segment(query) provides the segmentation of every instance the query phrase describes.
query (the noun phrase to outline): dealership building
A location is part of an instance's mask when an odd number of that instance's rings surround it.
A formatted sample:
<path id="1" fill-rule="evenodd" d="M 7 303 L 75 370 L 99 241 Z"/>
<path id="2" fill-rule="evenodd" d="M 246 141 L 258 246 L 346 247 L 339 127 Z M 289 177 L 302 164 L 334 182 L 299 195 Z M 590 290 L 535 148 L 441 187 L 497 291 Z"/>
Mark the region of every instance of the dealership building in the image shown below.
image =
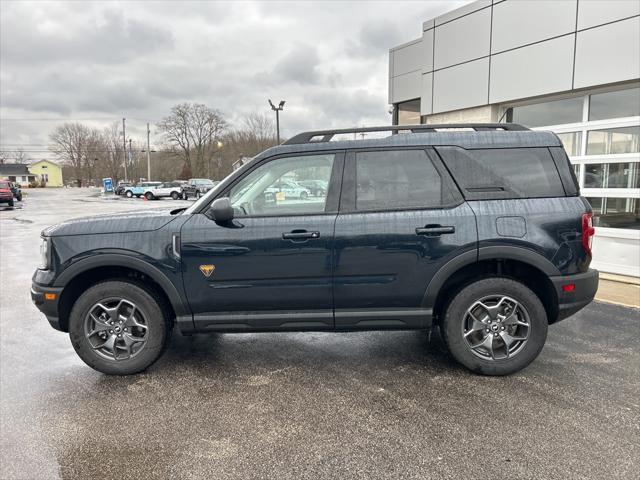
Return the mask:
<path id="1" fill-rule="evenodd" d="M 593 266 L 605 272 L 640 277 L 640 0 L 479 0 L 422 23 L 422 35 L 417 39 L 391 49 L 389 61 L 389 103 L 393 105 L 394 124 L 497 122 L 516 122 L 534 129 L 552 130 L 558 134 L 569 155 L 584 195 L 593 206 L 596 228 Z"/>

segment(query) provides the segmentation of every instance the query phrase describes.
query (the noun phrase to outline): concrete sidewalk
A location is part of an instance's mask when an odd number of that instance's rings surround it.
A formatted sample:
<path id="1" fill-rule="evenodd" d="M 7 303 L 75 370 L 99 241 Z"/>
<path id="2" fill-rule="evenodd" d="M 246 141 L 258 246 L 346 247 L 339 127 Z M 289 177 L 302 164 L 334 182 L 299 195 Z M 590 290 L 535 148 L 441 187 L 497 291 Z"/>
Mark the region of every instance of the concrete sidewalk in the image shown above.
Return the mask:
<path id="1" fill-rule="evenodd" d="M 638 278 L 611 274 L 600 272 L 600 279 L 599 288 L 596 296 L 596 300 L 608 303 L 616 304 L 629 307 L 640 308 L 640 279 Z"/>

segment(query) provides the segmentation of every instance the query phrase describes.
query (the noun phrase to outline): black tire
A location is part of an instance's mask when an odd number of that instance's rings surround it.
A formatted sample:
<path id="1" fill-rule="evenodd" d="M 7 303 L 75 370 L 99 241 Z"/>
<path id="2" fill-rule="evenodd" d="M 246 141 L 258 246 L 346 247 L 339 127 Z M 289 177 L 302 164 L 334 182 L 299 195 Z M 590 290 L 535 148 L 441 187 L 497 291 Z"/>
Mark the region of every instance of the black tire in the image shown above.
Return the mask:
<path id="1" fill-rule="evenodd" d="M 200 191 L 196 191 L 195 196 L 196 199 L 199 199 L 201 197 L 201 193 Z"/>
<path id="2" fill-rule="evenodd" d="M 170 193 L 172 194 L 170 195 L 173 200 L 178 200 L 180 198 L 180 194 L 178 192 L 174 191 Z"/>
<path id="3" fill-rule="evenodd" d="M 514 373 L 528 366 L 540 353 L 545 343 L 548 326 L 548 321 L 545 309 L 537 295 L 527 287 L 521 283 L 511 279 L 500 277 L 495 277 L 477 281 L 462 288 L 451 300 L 446 309 L 441 330 L 444 341 L 453 357 L 471 371 L 485 375 L 506 375 Z M 468 309 L 472 307 L 477 301 L 492 296 L 506 296 L 518 302 L 528 317 L 529 328 L 526 342 L 514 353 L 508 357 L 492 359 L 488 357 L 484 358 L 475 353 L 464 337 L 464 324 Z M 502 342 L 499 337 L 496 341 L 503 349 L 506 355 L 506 342 Z M 483 331 L 479 335 L 486 335 Z"/>
<path id="4" fill-rule="evenodd" d="M 21 194 L 17 196 L 16 199 L 21 202 L 22 200 L 22 196 Z"/>
<path id="5" fill-rule="evenodd" d="M 9 207 L 14 207 L 14 201 L 13 199 L 9 201 L 8 204 Z"/>
<path id="6" fill-rule="evenodd" d="M 145 198 L 148 200 L 154 200 L 155 197 L 154 196 L 151 192 L 147 192 L 145 195 Z"/>
<path id="7" fill-rule="evenodd" d="M 308 196 L 307 192 L 303 191 L 304 192 L 301 192 L 300 196 L 300 200 L 306 200 Z"/>
<path id="8" fill-rule="evenodd" d="M 162 301 L 155 293 L 151 292 L 132 282 L 116 280 L 109 280 L 95 285 L 84 292 L 75 303 L 71 311 L 69 323 L 69 333 L 72 345 L 82 360 L 89 366 L 102 373 L 116 375 L 128 375 L 138 373 L 149 367 L 160 357 L 168 343 L 170 336 L 169 322 Z M 113 297 L 125 299 L 134 303 L 143 314 L 148 327 L 146 331 L 147 339 L 143 347 L 134 357 L 126 359 L 110 359 L 102 355 L 92 347 L 84 332 L 84 321 L 91 310 L 98 302 L 104 302 Z"/>
<path id="9" fill-rule="evenodd" d="M 133 195 L 132 191 L 128 190 L 125 192 L 125 196 L 128 198 L 132 198 L 133 196 Z"/>

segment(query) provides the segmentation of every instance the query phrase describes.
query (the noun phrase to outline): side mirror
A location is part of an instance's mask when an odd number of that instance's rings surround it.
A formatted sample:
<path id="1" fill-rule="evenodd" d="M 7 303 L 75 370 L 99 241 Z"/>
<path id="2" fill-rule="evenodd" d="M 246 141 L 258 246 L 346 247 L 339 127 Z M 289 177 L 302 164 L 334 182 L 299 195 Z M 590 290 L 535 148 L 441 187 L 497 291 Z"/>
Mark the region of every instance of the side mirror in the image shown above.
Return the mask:
<path id="1" fill-rule="evenodd" d="M 226 223 L 230 221 L 234 218 L 234 210 L 228 197 L 218 198 L 219 199 L 214 200 L 210 207 L 208 212 L 208 216 L 217 223 Z"/>

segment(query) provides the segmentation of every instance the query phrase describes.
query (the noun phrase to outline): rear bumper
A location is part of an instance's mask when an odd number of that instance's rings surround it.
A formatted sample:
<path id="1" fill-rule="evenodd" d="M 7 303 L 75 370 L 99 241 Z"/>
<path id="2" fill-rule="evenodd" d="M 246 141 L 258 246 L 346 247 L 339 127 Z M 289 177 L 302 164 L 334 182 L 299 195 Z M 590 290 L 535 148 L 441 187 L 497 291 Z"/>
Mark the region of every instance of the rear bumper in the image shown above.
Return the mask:
<path id="1" fill-rule="evenodd" d="M 52 287 L 42 286 L 32 281 L 31 292 L 31 299 L 35 306 L 45 315 L 51 326 L 57 330 L 65 331 L 61 324 L 60 324 L 58 307 L 62 291 L 62 287 Z M 55 295 L 55 299 L 47 299 L 44 294 L 51 294 Z"/>
<path id="2" fill-rule="evenodd" d="M 599 279 L 599 274 L 597 270 L 589 269 L 587 272 L 573 275 L 550 277 L 556 291 L 558 302 L 558 321 L 566 318 L 576 313 L 590 303 L 594 298 L 598 289 Z"/>

